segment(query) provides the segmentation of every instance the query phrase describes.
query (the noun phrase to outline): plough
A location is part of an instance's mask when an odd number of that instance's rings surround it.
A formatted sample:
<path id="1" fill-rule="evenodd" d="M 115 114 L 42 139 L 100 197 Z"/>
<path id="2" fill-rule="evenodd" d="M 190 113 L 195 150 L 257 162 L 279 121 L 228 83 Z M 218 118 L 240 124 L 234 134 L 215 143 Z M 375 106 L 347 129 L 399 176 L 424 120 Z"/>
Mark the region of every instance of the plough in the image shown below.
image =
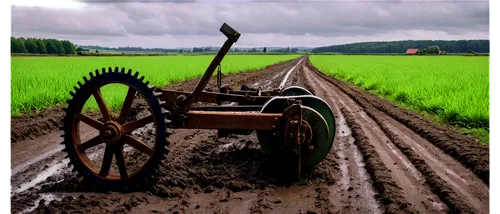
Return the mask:
<path id="1" fill-rule="evenodd" d="M 220 86 L 221 71 L 218 71 L 218 92 L 208 91 L 204 89 L 230 48 L 241 37 L 239 33 L 224 23 L 220 29 L 227 39 L 210 64 L 194 90 L 189 92 L 166 90 L 148 86 L 150 82 L 144 82 L 144 76 L 139 77 L 139 73 L 121 68 L 96 70 L 92 72 L 70 92 L 72 99 L 68 100 L 68 105 L 65 109 L 63 142 L 69 161 L 75 171 L 87 181 L 102 187 L 124 187 L 141 185 L 155 179 L 158 168 L 165 161 L 169 148 L 168 129 L 217 129 L 221 133 L 249 134 L 255 131 L 262 150 L 278 161 L 286 173 L 286 177 L 295 180 L 300 179 L 304 172 L 310 170 L 326 157 L 333 143 L 335 133 L 334 116 L 327 103 L 303 88 L 296 86 L 267 91 L 254 90 L 244 86 L 239 91 Z M 101 93 L 101 88 L 109 84 L 124 85 L 128 90 L 119 114 L 113 114 Z M 136 120 L 130 116 L 134 99 L 142 99 L 150 115 Z M 93 96 L 102 114 L 102 119 L 95 119 L 83 111 L 85 104 Z M 152 127 L 154 138 L 142 140 L 133 133 L 146 126 Z M 79 132 L 83 124 L 97 131 L 97 135 L 85 141 Z M 142 163 L 127 161 L 128 150 L 133 150 L 142 157 Z M 104 151 L 96 155 L 95 150 L 99 145 L 104 145 Z M 196 102 L 211 103 L 211 106 L 195 106 Z M 222 102 L 231 102 L 237 105 L 222 105 Z"/>

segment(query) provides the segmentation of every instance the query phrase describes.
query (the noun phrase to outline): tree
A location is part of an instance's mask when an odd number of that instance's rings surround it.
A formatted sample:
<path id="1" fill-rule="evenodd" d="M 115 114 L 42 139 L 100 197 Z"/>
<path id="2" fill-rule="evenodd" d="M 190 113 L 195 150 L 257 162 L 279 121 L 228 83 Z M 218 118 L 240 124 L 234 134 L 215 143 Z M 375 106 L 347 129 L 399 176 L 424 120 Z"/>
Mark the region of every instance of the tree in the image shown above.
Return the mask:
<path id="1" fill-rule="evenodd" d="M 66 51 L 65 50 L 61 41 L 53 39 L 52 40 L 53 44 L 57 49 L 57 53 L 55 54 L 65 54 Z"/>
<path id="2" fill-rule="evenodd" d="M 37 52 L 41 54 L 47 54 L 46 46 L 45 45 L 44 41 L 40 39 L 36 39 L 35 42 L 37 46 Z"/>
<path id="3" fill-rule="evenodd" d="M 99 52 L 96 48 L 95 53 L 99 53 Z"/>
<path id="4" fill-rule="evenodd" d="M 266 53 L 267 52 L 267 48 L 265 47 L 264 46 L 263 53 Z"/>
<path id="5" fill-rule="evenodd" d="M 432 45 L 427 48 L 427 53 L 432 54 L 439 54 L 440 50 L 439 46 L 436 45 Z"/>
<path id="6" fill-rule="evenodd" d="M 28 53 L 27 49 L 26 48 L 24 43 L 24 39 L 11 37 L 11 52 L 14 53 Z"/>
<path id="7" fill-rule="evenodd" d="M 74 45 L 75 44 L 73 44 L 67 40 L 65 40 L 61 42 L 64 49 L 64 53 L 67 54 L 74 54 L 76 53 L 76 49 Z"/>
<path id="8" fill-rule="evenodd" d="M 25 46 L 28 52 L 31 53 L 38 53 L 38 49 L 34 39 L 30 38 L 27 38 L 25 42 Z"/>
<path id="9" fill-rule="evenodd" d="M 59 50 L 57 48 L 53 43 L 53 41 L 47 41 L 46 45 L 46 49 L 48 54 L 58 54 Z"/>
<path id="10" fill-rule="evenodd" d="M 428 53 L 426 48 L 423 49 L 418 51 L 417 54 L 418 55 L 427 55 L 427 53 Z"/>

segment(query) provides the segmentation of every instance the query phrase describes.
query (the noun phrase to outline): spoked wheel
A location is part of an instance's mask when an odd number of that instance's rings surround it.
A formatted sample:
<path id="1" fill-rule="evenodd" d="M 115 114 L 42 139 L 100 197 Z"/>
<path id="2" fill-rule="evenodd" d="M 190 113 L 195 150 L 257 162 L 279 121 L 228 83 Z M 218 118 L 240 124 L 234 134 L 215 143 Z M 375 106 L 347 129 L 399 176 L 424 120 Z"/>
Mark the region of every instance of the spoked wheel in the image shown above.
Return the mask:
<path id="1" fill-rule="evenodd" d="M 64 120 L 64 145 L 72 166 L 86 180 L 102 188 L 123 189 L 135 186 L 144 185 L 154 177 L 166 154 L 167 139 L 166 126 L 162 108 L 157 94 L 142 81 L 144 77 L 138 78 L 137 71 L 133 76 L 130 69 L 126 74 L 123 67 L 120 73 L 116 67 L 113 73 L 111 68 L 107 71 L 103 68 L 100 74 L 97 69 L 94 74 L 90 72 L 90 79 L 84 78 L 84 84 L 78 82 L 79 88 L 75 87 L 75 92 L 70 92 L 73 98 L 68 101 L 68 106 Z M 109 108 L 112 99 L 106 100 L 101 89 L 107 85 L 118 85 L 110 89 L 110 93 L 119 89 L 118 87 L 126 88 L 126 95 L 124 99 L 117 102 L 123 102 L 120 112 L 114 113 Z M 88 100 L 92 102 L 92 96 L 99 109 L 99 113 L 90 113 L 82 111 Z"/>

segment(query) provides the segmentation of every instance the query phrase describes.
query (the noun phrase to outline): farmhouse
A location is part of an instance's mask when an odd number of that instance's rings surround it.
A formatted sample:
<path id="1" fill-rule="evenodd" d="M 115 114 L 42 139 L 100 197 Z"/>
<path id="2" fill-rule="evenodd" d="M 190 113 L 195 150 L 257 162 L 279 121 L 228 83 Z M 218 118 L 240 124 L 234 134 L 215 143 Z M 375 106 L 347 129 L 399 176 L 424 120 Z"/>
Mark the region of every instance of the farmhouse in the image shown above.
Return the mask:
<path id="1" fill-rule="evenodd" d="M 416 55 L 419 49 L 407 49 L 406 54 L 407 55 Z"/>

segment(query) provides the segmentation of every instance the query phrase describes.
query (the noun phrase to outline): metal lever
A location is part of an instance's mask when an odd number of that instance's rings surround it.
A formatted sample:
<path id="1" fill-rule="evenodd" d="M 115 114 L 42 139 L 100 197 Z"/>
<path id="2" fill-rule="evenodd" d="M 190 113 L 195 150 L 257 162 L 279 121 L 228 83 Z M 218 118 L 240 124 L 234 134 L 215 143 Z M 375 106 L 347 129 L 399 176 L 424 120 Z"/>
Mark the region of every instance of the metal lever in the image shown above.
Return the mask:
<path id="1" fill-rule="evenodd" d="M 220 30 L 226 37 L 236 43 L 240 36 L 240 33 L 235 30 L 225 23 L 221 26 Z"/>
<path id="2" fill-rule="evenodd" d="M 216 68 L 230 49 L 233 44 L 237 41 L 240 36 L 240 34 L 228 25 L 225 23 L 221 26 L 220 30 L 227 38 L 227 39 L 223 46 L 222 46 L 217 54 L 209 65 L 202 78 L 201 78 L 193 92 L 189 94 L 189 95 L 182 103 L 182 111 L 187 112 L 192 104 L 196 101 L 199 95 L 206 86 L 213 74 Z"/>

